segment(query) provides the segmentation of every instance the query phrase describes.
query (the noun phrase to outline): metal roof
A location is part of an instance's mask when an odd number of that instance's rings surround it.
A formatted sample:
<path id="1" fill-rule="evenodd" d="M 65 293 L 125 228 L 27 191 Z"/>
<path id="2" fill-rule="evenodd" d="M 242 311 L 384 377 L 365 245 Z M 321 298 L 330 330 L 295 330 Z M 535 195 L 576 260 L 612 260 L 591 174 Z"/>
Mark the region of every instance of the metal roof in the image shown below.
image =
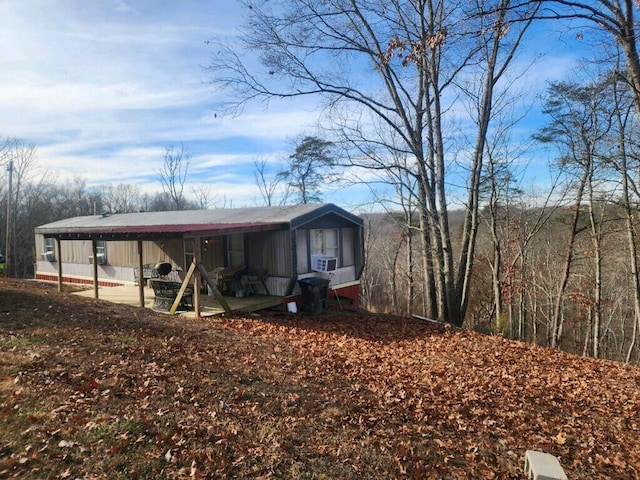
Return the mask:
<path id="1" fill-rule="evenodd" d="M 237 232 L 245 232 L 289 228 L 296 228 L 330 212 L 362 226 L 362 219 L 332 204 L 304 204 L 302 205 L 199 210 L 96 215 L 75 217 L 50 223 L 36 227 L 35 233 L 51 237 L 71 239 L 110 238 L 114 239 L 141 238 L 148 238 L 160 236 L 174 236 L 187 234 L 208 235 Z"/>

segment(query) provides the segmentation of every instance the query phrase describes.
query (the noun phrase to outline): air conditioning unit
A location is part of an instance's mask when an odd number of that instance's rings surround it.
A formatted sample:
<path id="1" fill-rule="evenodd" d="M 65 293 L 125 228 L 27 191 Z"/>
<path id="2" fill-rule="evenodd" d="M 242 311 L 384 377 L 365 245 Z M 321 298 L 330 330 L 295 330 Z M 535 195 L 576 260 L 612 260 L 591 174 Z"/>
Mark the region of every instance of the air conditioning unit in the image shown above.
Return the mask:
<path id="1" fill-rule="evenodd" d="M 327 272 L 336 270 L 337 266 L 337 259 L 321 254 L 311 255 L 311 270 L 318 272 Z"/>
<path id="2" fill-rule="evenodd" d="M 55 261 L 55 253 L 52 251 L 46 251 L 48 252 L 43 252 L 41 255 L 43 259 L 43 260 L 51 262 Z"/>
<path id="3" fill-rule="evenodd" d="M 97 263 L 98 265 L 102 265 L 106 264 L 106 255 L 102 253 L 99 253 L 95 256 L 97 256 Z M 93 256 L 90 256 L 88 257 L 90 265 L 91 264 L 93 264 Z"/>

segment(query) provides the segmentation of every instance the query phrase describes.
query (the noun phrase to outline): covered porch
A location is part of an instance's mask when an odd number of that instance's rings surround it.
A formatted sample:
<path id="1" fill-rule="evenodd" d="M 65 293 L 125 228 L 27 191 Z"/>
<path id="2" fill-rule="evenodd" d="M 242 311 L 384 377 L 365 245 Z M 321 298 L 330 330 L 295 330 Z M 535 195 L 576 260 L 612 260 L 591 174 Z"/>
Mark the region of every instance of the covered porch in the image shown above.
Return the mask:
<path id="1" fill-rule="evenodd" d="M 266 295 L 252 295 L 239 298 L 225 296 L 224 299 L 230 308 L 230 312 L 226 312 L 223 306 L 214 297 L 206 295 L 200 295 L 200 317 L 220 315 L 227 313 L 247 313 L 272 308 L 286 308 L 285 299 L 282 297 Z M 125 286 L 99 287 L 99 299 L 114 303 L 135 306 L 140 306 L 140 294 L 138 286 L 124 285 Z M 152 310 L 155 299 L 153 289 L 144 285 L 144 307 Z M 95 293 L 93 289 L 89 289 L 73 293 L 76 295 L 89 298 L 95 298 Z M 193 317 L 196 315 L 194 310 L 177 310 L 177 314 Z"/>

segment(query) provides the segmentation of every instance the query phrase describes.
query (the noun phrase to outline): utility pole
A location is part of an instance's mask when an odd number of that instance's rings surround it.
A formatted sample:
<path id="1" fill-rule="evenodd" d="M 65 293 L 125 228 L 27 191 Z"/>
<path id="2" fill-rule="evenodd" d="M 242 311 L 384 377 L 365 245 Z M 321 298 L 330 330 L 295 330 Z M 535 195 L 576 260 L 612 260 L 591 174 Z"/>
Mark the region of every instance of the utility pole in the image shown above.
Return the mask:
<path id="1" fill-rule="evenodd" d="M 7 169 L 8 173 L 8 194 L 7 199 L 6 230 L 5 257 L 5 268 L 4 273 L 7 278 L 11 276 L 11 266 L 12 268 L 11 259 L 11 226 L 12 184 L 13 160 L 9 160 Z"/>

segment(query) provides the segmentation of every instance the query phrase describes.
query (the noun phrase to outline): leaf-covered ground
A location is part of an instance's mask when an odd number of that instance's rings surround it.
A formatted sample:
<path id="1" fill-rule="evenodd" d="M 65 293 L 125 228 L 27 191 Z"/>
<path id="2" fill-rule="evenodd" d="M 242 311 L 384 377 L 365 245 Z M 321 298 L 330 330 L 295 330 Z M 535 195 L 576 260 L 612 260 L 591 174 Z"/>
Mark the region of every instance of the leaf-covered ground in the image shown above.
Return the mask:
<path id="1" fill-rule="evenodd" d="M 43 479 L 248 478 L 371 479 L 392 478 L 459 479 L 484 478 L 521 479 L 524 450 L 539 449 L 558 456 L 570 479 L 640 479 L 640 369 L 605 361 L 593 360 L 465 331 L 445 330 L 434 324 L 385 316 L 335 312 L 318 316 L 269 315 L 195 321 L 58 293 L 51 287 L 33 282 L 3 281 L 0 285 L 0 478 Z"/>

